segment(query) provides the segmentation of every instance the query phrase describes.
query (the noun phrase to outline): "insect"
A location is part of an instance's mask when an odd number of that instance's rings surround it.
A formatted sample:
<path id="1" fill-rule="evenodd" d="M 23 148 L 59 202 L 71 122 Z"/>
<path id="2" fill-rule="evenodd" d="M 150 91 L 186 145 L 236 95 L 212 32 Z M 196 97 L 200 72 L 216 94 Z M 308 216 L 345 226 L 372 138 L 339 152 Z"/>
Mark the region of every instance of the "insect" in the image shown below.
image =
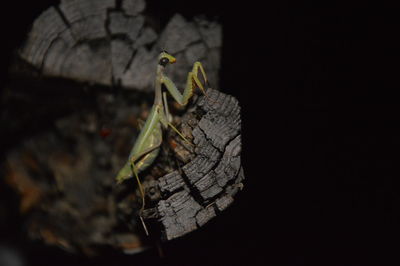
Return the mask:
<path id="1" fill-rule="evenodd" d="M 182 106 L 186 106 L 193 93 L 197 86 L 206 95 L 204 87 L 200 81 L 198 75 L 199 71 L 201 72 L 205 85 L 208 86 L 207 78 L 202 64 L 198 61 L 194 63 L 192 71 L 188 73 L 186 85 L 182 94 L 172 81 L 168 78 L 164 72 L 167 65 L 172 64 L 176 62 L 176 58 L 164 51 L 159 54 L 155 83 L 155 94 L 154 103 L 145 123 L 144 124 L 131 151 L 127 162 L 119 172 L 116 178 L 118 184 L 129 178 L 134 177 L 136 178 L 141 196 L 142 202 L 141 213 L 144 209 L 145 205 L 145 195 L 143 187 L 139 178 L 138 174 L 150 166 L 154 161 L 159 153 L 162 142 L 162 128 L 166 129 L 170 127 L 187 142 L 189 143 L 185 137 L 172 125 L 172 117 L 169 112 L 166 91 L 162 90 L 164 85 L 176 102 Z M 144 225 L 142 217 L 139 215 L 143 224 Z M 146 233 L 147 235 L 147 230 L 145 226 Z"/>

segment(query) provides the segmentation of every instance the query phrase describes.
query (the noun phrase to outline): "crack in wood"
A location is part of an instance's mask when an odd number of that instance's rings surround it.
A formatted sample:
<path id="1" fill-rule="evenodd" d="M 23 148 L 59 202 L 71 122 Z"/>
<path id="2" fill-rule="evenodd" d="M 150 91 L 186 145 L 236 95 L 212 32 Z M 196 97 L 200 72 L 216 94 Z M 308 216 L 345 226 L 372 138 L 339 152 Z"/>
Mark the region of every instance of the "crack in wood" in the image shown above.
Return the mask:
<path id="1" fill-rule="evenodd" d="M 55 11 L 56 11 L 64 23 L 65 23 L 68 28 L 71 28 L 71 24 L 70 22 L 64 14 L 62 10 L 61 10 L 59 6 L 54 6 Z"/>
<path id="2" fill-rule="evenodd" d="M 77 80 L 81 82 L 120 86 L 125 89 L 152 91 L 155 65 L 155 60 L 159 52 L 163 48 L 167 50 L 178 52 L 177 57 L 179 64 L 168 70 L 168 74 L 175 80 L 178 87 L 184 86 L 187 73 L 194 61 L 201 60 L 204 64 L 210 79 L 218 83 L 219 55 L 219 47 L 209 48 L 208 42 L 214 38 L 221 39 L 220 32 L 217 27 L 207 27 L 212 24 L 197 18 L 195 22 L 187 21 L 179 14 L 174 15 L 159 35 L 145 23 L 146 15 L 142 13 L 146 3 L 142 0 L 129 0 L 115 2 L 114 0 L 77 0 L 67 1 L 63 0 L 57 7 L 51 7 L 40 15 L 34 23 L 28 39 L 20 50 L 19 55 L 26 61 L 38 69 L 43 76 L 59 77 Z M 104 49 L 100 49 L 101 53 L 96 52 L 88 43 L 103 39 Z"/>
<path id="3" fill-rule="evenodd" d="M 128 117 L 128 113 L 138 116 L 143 109 L 133 104 L 152 96 L 156 58 L 161 48 L 177 53 L 178 63 L 169 69 L 168 75 L 174 80 L 179 88 L 185 85 L 187 74 L 196 60 L 201 60 L 209 79 L 218 84 L 218 71 L 220 66 L 221 28 L 219 24 L 198 18 L 188 21 L 178 14 L 174 15 L 161 32 L 157 33 L 145 22 L 150 20 L 144 12 L 145 0 L 64 0 L 56 7 L 52 7 L 42 13 L 34 22 L 27 40 L 18 52 L 19 57 L 39 70 L 42 76 L 57 81 L 57 92 L 70 92 L 84 84 L 86 93 L 93 88 L 93 99 L 103 89 L 116 85 L 125 90 L 135 90 L 133 94 L 126 91 L 121 94 L 109 96 L 125 98 L 115 100 L 114 113 L 118 117 Z M 240 117 L 235 120 L 229 117 L 239 116 L 235 100 L 223 94 L 209 90 L 207 99 L 199 96 L 193 113 L 190 107 L 184 112 L 192 112 L 194 123 L 188 123 L 188 130 L 192 133 L 197 148 L 183 161 L 183 173 L 173 172 L 158 179 L 155 185 L 147 179 L 150 202 L 153 209 L 147 209 L 150 218 L 157 218 L 165 233 L 166 239 L 172 239 L 190 232 L 202 226 L 215 216 L 217 212 L 229 205 L 229 197 L 224 195 L 234 195 L 236 190 L 235 186 L 242 179 L 235 169 L 241 165 L 237 163 L 230 169 L 231 161 L 223 158 L 235 132 L 240 140 L 240 130 L 233 131 L 240 126 Z M 93 164 L 94 168 L 86 172 L 87 165 L 81 169 L 63 166 L 62 158 L 69 158 L 67 150 L 59 153 L 64 155 L 60 159 L 51 170 L 58 185 L 72 177 L 70 186 L 83 186 L 81 191 L 85 191 L 85 187 L 99 186 L 97 179 L 102 181 L 101 186 L 108 187 L 112 185 L 115 169 L 121 160 L 120 156 L 127 142 L 120 139 L 132 139 L 131 122 L 127 119 L 129 126 L 120 126 L 115 132 L 121 129 L 131 133 L 116 132 L 110 143 L 116 144 L 113 149 L 104 148 L 104 143 L 97 139 L 86 142 L 105 149 L 108 153 L 86 149 L 75 153 L 83 158 L 99 161 Z M 108 227 L 87 228 L 83 223 L 79 225 L 84 231 L 111 232 L 116 224 L 120 225 L 120 215 L 126 227 L 134 228 L 133 235 L 140 231 L 137 221 L 131 222 L 132 216 L 138 211 L 140 205 L 134 187 L 126 191 L 122 198 L 117 199 L 110 211 L 115 216 L 112 221 L 108 221 Z M 71 118 L 69 126 L 60 131 L 59 142 L 63 143 L 65 137 L 82 141 L 84 134 L 78 136 L 69 130 L 71 124 L 80 124 Z M 64 236 L 72 247 L 81 243 L 84 248 L 89 236 L 76 234 Z M 88 130 L 90 136 L 95 136 L 97 128 L 102 122 L 97 117 L 89 124 L 76 128 Z M 63 208 L 55 206 L 49 203 L 47 213 L 58 210 L 62 213 L 76 212 L 75 207 Z M 80 196 L 71 189 L 65 192 L 70 194 L 60 201 L 73 199 L 78 201 Z M 41 86 L 47 86 L 47 91 L 53 91 L 55 86 L 46 80 Z M 92 243 L 103 244 L 110 240 L 99 238 Z M 67 80 L 74 80 L 74 86 L 64 86 Z M 81 196 L 99 197 L 100 192 Z M 84 211 L 93 209 L 89 206 L 85 206 Z M 204 179 L 210 173 L 215 176 Z M 79 109 L 79 115 L 86 112 Z M 114 148 L 120 151 L 113 154 Z M 70 218 L 79 220 L 80 216 Z M 158 191 L 149 191 L 156 187 Z M 54 109 L 46 109 L 49 113 Z M 229 127 L 222 126 L 230 123 Z M 109 219 L 105 216 L 100 219 Z"/>
<path id="4" fill-rule="evenodd" d="M 194 142 L 196 146 L 194 159 L 182 167 L 182 172 L 175 171 L 159 178 L 158 185 L 162 193 L 161 198 L 152 211 L 152 219 L 156 218 L 162 226 L 164 239 L 169 240 L 182 236 L 202 226 L 230 205 L 233 201 L 233 197 L 242 186 L 243 173 L 240 161 L 241 142 L 240 127 L 240 114 L 237 100 L 222 93 L 209 89 L 207 93 L 218 99 L 224 103 L 219 105 L 212 101 L 210 106 L 205 106 L 203 100 L 207 97 L 202 96 L 196 104 L 197 109 L 202 108 L 205 112 L 193 129 Z M 215 127 L 219 128 L 221 124 L 229 124 L 237 130 L 220 131 L 226 135 L 217 147 L 212 144 L 219 135 L 209 132 L 215 132 Z M 210 115 L 216 117 L 220 124 L 214 123 L 205 124 L 202 129 L 200 121 Z M 219 119 L 222 115 L 223 119 Z M 235 132 L 232 136 L 231 132 Z"/>

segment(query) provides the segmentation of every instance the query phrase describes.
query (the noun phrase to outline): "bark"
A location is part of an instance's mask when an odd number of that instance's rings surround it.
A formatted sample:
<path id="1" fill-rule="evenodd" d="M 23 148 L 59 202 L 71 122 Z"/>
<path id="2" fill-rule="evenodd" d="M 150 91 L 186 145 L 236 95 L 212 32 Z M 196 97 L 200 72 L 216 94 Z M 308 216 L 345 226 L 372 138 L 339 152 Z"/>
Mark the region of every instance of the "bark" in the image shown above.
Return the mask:
<path id="1" fill-rule="evenodd" d="M 47 244 L 60 246 L 66 250 L 96 254 L 102 246 L 113 247 L 128 252 L 139 252 L 149 244 L 139 221 L 140 195 L 134 179 L 116 187 L 115 175 L 125 162 L 138 133 L 138 119 L 145 119 L 153 100 L 153 85 L 158 54 L 162 48 L 176 56 L 177 63 L 169 68 L 168 74 L 178 87 L 184 87 L 187 74 L 195 60 L 201 61 L 212 84 L 218 84 L 218 72 L 220 64 L 221 28 L 219 24 L 199 18 L 187 22 L 180 14 L 173 16 L 161 32 L 157 32 L 146 22 L 151 19 L 144 14 L 145 2 L 141 0 L 74 0 L 64 2 L 43 12 L 35 21 L 10 70 L 10 79 L 3 92 L 0 122 L 4 136 L 2 146 L 8 150 L 5 156 L 5 182 L 17 192 L 20 198 L 20 209 L 30 238 L 43 240 Z M 240 110 L 236 99 L 209 88 L 208 97 L 200 96 L 182 110 L 171 105 L 175 125 L 195 144 L 190 146 L 170 131 L 166 131 L 161 153 L 153 165 L 141 175 L 148 200 L 145 223 L 161 225 L 164 238 L 168 240 L 181 236 L 203 225 L 232 203 L 234 194 L 240 189 L 243 176 L 240 161 Z M 152 227 L 151 235 L 157 234 L 157 229 Z"/>
<path id="2" fill-rule="evenodd" d="M 191 153 L 191 157 L 188 163 L 179 167 L 179 169 L 160 177 L 151 189 L 159 191 L 160 198 L 153 209 L 146 210 L 148 218 L 157 220 L 162 226 L 164 239 L 170 240 L 184 235 L 202 226 L 233 202 L 233 197 L 243 186 L 242 181 L 244 177 L 240 159 L 241 145 L 241 128 L 240 109 L 237 100 L 233 97 L 211 89 L 207 93 L 208 97 L 202 96 L 192 113 L 187 113 L 183 118 L 181 128 L 190 127 L 195 147 Z"/>

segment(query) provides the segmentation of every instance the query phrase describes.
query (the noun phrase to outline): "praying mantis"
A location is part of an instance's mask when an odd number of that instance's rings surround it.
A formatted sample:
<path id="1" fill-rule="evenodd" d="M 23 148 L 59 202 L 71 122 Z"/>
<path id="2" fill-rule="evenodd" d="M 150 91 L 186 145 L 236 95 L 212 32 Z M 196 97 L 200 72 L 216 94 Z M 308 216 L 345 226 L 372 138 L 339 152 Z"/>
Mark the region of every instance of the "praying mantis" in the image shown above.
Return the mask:
<path id="1" fill-rule="evenodd" d="M 190 143 L 172 124 L 172 117 L 169 112 L 166 91 L 162 91 L 164 85 L 165 87 L 177 103 L 182 106 L 186 106 L 189 100 L 193 95 L 194 89 L 197 87 L 206 95 L 204 87 L 198 78 L 199 69 L 201 73 L 206 86 L 208 87 L 208 81 L 203 67 L 201 63 L 197 61 L 193 64 L 192 71 L 188 73 L 186 85 L 182 94 L 172 81 L 168 78 L 164 72 L 167 65 L 172 64 L 176 62 L 176 58 L 163 50 L 158 57 L 158 62 L 155 81 L 155 94 L 154 103 L 146 120 L 131 151 L 127 162 L 119 172 L 116 178 L 118 184 L 129 178 L 135 177 L 140 191 L 142 203 L 141 212 L 145 209 L 145 195 L 143 187 L 139 178 L 139 173 L 148 168 L 154 161 L 159 153 L 162 142 L 162 128 L 166 129 L 170 127 L 187 142 Z M 145 226 L 146 233 L 147 235 L 147 230 Z M 143 226 L 144 224 L 142 219 Z"/>

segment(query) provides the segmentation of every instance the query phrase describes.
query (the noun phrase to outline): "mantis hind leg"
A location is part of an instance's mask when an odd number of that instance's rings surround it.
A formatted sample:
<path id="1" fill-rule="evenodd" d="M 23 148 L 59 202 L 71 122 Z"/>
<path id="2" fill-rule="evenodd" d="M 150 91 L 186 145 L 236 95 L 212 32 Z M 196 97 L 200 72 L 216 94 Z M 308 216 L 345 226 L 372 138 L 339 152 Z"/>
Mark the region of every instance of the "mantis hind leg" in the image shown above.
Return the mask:
<path id="1" fill-rule="evenodd" d="M 141 214 L 144 209 L 145 205 L 145 197 L 144 190 L 138 175 L 136 166 L 135 165 L 133 161 L 131 161 L 131 168 L 137 181 L 138 185 L 142 200 L 142 205 L 139 213 L 139 217 L 141 221 L 143 227 L 146 234 L 147 235 L 149 235 L 147 227 L 142 217 L 142 214 Z"/>
<path id="2" fill-rule="evenodd" d="M 147 150 L 147 153 L 144 153 L 144 155 L 138 157 L 132 156 L 130 160 L 130 164 L 131 170 L 133 174 L 136 179 L 141 197 L 142 203 L 142 205 L 140 209 L 139 216 L 140 219 L 143 227 L 145 231 L 146 235 L 149 235 L 148 230 L 146 226 L 142 217 L 142 213 L 145 207 L 145 192 L 142 184 L 138 175 L 139 170 L 147 168 L 147 166 L 153 162 L 155 158 L 158 154 L 161 143 L 160 144 L 152 148 Z M 141 158 L 138 161 L 137 158 Z M 137 163 L 135 164 L 136 159 Z"/>
<path id="3" fill-rule="evenodd" d="M 138 184 L 138 185 L 142 200 L 142 203 L 141 212 L 144 208 L 145 204 L 144 197 L 145 197 L 144 190 L 138 175 L 137 167 L 136 167 L 134 162 L 132 161 L 130 162 L 131 168 L 131 169 L 135 177 Z"/>
<path id="4" fill-rule="evenodd" d="M 159 152 L 159 148 L 161 144 L 161 141 L 159 144 L 155 146 L 148 149 L 137 156 L 133 155 L 130 159 L 130 164 L 131 170 L 133 174 L 136 179 L 139 189 L 140 195 L 141 193 L 142 205 L 141 210 L 142 212 L 145 206 L 145 192 L 142 184 L 138 175 L 139 172 L 145 169 L 154 161 L 157 156 Z"/>

